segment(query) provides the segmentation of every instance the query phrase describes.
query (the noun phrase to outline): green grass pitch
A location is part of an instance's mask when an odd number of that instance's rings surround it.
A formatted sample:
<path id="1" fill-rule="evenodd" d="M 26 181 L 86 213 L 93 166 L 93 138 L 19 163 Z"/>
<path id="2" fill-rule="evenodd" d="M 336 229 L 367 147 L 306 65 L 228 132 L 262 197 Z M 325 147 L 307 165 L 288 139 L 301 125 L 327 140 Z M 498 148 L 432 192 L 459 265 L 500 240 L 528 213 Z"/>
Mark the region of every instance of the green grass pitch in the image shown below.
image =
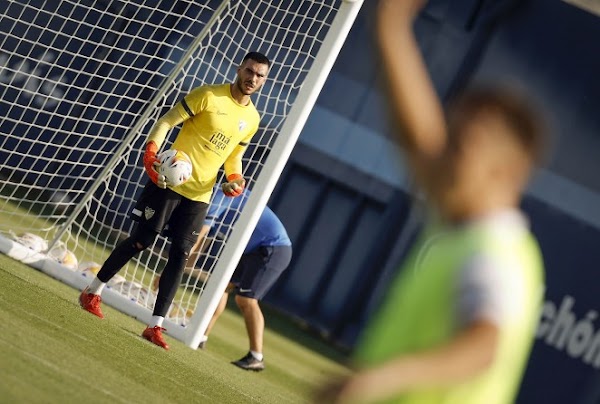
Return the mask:
<path id="1" fill-rule="evenodd" d="M 144 327 L 140 322 L 105 305 L 106 319 L 101 320 L 80 309 L 77 302 L 78 291 L 12 259 L 0 254 L 0 402 L 7 403 L 243 403 L 297 403 L 310 402 L 315 389 L 330 377 L 349 372 L 342 364 L 343 356 L 317 339 L 305 333 L 296 325 L 275 313 L 266 312 L 265 353 L 266 370 L 260 373 L 246 372 L 228 363 L 245 355 L 248 345 L 243 320 L 235 310 L 227 310 L 215 326 L 206 350 L 193 350 L 166 335 L 172 349 L 165 351 L 142 339 L 140 334 Z"/>

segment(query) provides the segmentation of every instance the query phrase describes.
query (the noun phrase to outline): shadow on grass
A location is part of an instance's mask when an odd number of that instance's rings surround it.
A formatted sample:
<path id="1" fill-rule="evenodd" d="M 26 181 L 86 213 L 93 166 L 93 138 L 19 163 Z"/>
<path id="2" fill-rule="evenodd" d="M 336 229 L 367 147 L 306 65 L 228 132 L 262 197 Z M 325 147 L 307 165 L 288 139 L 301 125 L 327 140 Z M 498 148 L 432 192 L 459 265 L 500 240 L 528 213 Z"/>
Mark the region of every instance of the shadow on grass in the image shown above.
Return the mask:
<path id="1" fill-rule="evenodd" d="M 265 318 L 265 327 L 270 330 L 305 347 L 310 350 L 316 352 L 329 359 L 346 366 L 349 360 L 350 351 L 347 347 L 340 346 L 328 340 L 315 328 L 310 325 L 307 321 L 296 317 L 266 302 L 261 302 L 260 306 Z M 231 294 L 227 304 L 227 309 L 242 317 L 233 297 L 236 294 Z"/>

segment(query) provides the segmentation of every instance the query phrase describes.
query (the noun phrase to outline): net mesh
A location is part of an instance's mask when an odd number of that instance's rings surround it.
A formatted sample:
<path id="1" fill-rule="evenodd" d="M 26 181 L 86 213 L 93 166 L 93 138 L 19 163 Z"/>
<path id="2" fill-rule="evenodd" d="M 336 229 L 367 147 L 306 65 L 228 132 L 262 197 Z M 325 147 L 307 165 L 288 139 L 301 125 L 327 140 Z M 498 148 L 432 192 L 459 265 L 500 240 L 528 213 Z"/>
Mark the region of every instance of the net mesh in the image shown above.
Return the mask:
<path id="1" fill-rule="evenodd" d="M 232 82 L 237 68 L 246 51 L 255 50 L 265 54 L 274 62 L 267 82 L 253 100 L 262 117 L 261 126 L 244 157 L 244 168 L 249 188 L 258 174 L 309 70 L 339 7 L 339 1 L 259 0 L 232 1 L 223 6 L 221 1 L 144 1 L 109 1 L 81 2 L 62 1 L 0 1 L 0 110 L 0 232 L 61 262 L 67 270 L 79 271 L 84 276 L 92 277 L 116 243 L 131 231 L 130 211 L 146 180 L 141 161 L 143 147 L 148 131 L 160 116 L 194 87 L 204 84 Z M 160 235 L 153 245 L 125 267 L 109 286 L 151 310 L 154 301 L 153 281 L 164 265 L 170 242 Z M 200 256 L 195 270 L 186 276 L 169 314 L 171 321 L 184 325 L 195 308 L 206 277 L 219 256 L 224 241 L 215 241 L 209 252 Z M 215 229 L 225 239 L 239 209 L 224 216 Z M 162 148 L 168 148 L 178 132 L 175 128 Z M 27 240 L 40 237 L 46 244 L 35 244 Z"/>

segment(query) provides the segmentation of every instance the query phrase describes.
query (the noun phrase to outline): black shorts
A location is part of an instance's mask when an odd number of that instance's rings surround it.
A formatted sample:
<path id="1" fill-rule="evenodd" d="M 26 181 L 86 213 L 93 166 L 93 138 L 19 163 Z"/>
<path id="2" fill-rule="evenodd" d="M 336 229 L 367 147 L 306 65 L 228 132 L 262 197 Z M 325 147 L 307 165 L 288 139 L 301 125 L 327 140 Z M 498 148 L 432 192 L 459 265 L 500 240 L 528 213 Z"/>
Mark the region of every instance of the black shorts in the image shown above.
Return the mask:
<path id="1" fill-rule="evenodd" d="M 193 241 L 197 240 L 200 230 L 203 225 L 207 212 L 208 204 L 203 202 L 193 201 L 169 189 L 162 189 L 155 185 L 153 182 L 149 181 L 144 188 L 131 214 L 131 218 L 146 227 L 152 229 L 157 233 L 163 233 L 170 238 L 182 238 Z"/>
<path id="2" fill-rule="evenodd" d="M 280 246 L 260 247 L 252 251 L 243 254 L 237 267 L 230 281 L 236 286 L 236 293 L 241 296 L 261 300 L 266 294 L 289 264 L 292 256 L 292 248 L 288 245 Z"/>

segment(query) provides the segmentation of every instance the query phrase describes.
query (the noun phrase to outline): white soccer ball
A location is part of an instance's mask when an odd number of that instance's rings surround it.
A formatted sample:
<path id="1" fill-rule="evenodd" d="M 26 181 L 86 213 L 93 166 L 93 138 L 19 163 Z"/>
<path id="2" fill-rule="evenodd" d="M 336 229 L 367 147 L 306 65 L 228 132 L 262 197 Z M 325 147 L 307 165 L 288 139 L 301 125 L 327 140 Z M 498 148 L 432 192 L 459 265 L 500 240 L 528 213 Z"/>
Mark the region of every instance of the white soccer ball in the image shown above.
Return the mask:
<path id="1" fill-rule="evenodd" d="M 58 243 L 48 251 L 47 255 L 52 259 L 67 268 L 73 270 L 77 270 L 78 266 L 78 260 L 74 253 L 66 248 L 65 244 Z"/>
<path id="2" fill-rule="evenodd" d="M 39 236 L 31 233 L 24 233 L 15 237 L 15 241 L 36 252 L 42 252 L 48 250 L 48 244 L 46 240 Z"/>
<path id="3" fill-rule="evenodd" d="M 173 186 L 178 186 L 183 184 L 188 181 L 192 174 L 192 163 L 190 157 L 184 152 L 179 150 L 172 149 L 165 151 L 158 156 L 159 162 L 158 173 L 165 176 L 168 185 Z"/>
<path id="4" fill-rule="evenodd" d="M 84 277 L 94 279 L 101 269 L 101 265 L 93 261 L 86 261 L 84 262 L 80 262 L 78 266 L 78 271 L 81 272 Z M 126 281 L 126 278 L 118 274 L 116 274 L 107 282 L 107 286 L 111 287 L 115 287 L 120 284 Z"/>
<path id="5" fill-rule="evenodd" d="M 79 263 L 78 267 L 78 271 L 81 272 L 84 277 L 89 278 L 95 278 L 101 267 L 101 265 L 95 262 L 90 261 L 87 261 Z"/>

